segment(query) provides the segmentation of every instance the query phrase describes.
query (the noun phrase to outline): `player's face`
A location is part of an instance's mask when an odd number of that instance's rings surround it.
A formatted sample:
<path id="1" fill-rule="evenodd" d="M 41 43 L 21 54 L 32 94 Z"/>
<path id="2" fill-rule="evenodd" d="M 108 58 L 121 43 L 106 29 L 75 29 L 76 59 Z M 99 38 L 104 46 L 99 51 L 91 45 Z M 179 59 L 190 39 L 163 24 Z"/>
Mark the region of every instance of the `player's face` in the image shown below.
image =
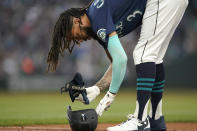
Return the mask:
<path id="1" fill-rule="evenodd" d="M 69 39 L 74 40 L 76 40 L 78 44 L 82 43 L 83 42 L 91 39 L 91 35 L 88 33 L 91 31 L 88 31 L 92 29 L 91 28 L 85 25 L 84 26 L 82 22 L 81 24 L 81 21 L 76 20 L 75 22 L 74 20 L 73 26 L 71 32 L 71 38 Z"/>

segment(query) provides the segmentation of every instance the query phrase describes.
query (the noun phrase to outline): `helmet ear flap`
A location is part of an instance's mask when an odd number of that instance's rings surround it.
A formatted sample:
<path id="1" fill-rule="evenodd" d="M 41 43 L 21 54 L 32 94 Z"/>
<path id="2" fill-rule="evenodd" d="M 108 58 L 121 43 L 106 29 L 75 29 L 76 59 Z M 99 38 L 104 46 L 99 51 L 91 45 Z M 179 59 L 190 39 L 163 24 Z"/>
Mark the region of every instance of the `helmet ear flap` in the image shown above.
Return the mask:
<path id="1" fill-rule="evenodd" d="M 69 121 L 70 126 L 72 130 L 73 131 L 95 131 L 98 123 L 98 116 L 95 110 L 93 109 L 86 109 L 82 110 L 72 111 L 71 106 L 68 106 L 67 109 L 67 118 Z"/>

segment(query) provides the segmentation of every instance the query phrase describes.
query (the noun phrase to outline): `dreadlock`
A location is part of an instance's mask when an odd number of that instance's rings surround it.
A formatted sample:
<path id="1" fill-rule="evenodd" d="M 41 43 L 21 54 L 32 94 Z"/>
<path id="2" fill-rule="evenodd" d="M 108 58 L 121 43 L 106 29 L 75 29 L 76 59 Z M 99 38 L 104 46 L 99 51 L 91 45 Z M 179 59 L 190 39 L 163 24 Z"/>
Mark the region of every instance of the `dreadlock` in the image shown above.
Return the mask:
<path id="1" fill-rule="evenodd" d="M 48 64 L 48 69 L 46 70 L 53 72 L 56 70 L 58 64 L 59 56 L 60 54 L 63 58 L 63 53 L 66 48 L 69 52 L 70 53 L 72 53 L 73 48 L 76 43 L 78 43 L 78 41 L 74 40 L 70 41 L 72 40 L 67 39 L 71 34 L 71 32 L 73 24 L 73 17 L 79 18 L 81 21 L 81 15 L 82 17 L 85 13 L 87 8 L 91 5 L 94 0 L 92 0 L 86 7 L 82 8 L 72 8 L 67 10 L 60 14 L 60 15 L 54 27 L 53 33 L 52 35 L 52 39 L 51 48 L 48 54 L 47 62 Z"/>

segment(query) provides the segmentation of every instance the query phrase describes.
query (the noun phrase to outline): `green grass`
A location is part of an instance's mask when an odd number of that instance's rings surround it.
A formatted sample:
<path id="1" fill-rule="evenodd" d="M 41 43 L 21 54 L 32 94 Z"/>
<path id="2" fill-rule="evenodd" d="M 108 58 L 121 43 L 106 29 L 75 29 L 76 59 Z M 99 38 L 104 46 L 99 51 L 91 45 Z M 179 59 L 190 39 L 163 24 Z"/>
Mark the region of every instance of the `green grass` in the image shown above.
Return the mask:
<path id="1" fill-rule="evenodd" d="M 59 93 L 40 93 L 9 93 L 5 94 L 1 93 L 0 96 L 0 126 L 26 125 L 49 124 L 62 124 L 69 123 L 65 117 L 66 113 L 66 107 L 70 104 L 74 110 L 90 108 L 96 108 L 99 101 L 104 94 L 99 97 L 90 105 L 84 105 L 79 102 L 72 103 L 69 98 L 67 94 L 60 95 Z M 196 93 L 197 95 L 197 90 L 170 90 L 170 88 L 167 88 L 164 94 L 163 105 L 163 114 L 165 115 L 166 121 L 171 122 L 197 122 L 197 106 L 196 102 L 197 98 Z M 121 89 L 116 98 L 116 99 L 110 108 L 109 111 L 105 112 L 101 118 L 99 118 L 99 122 L 105 123 L 106 122 L 114 122 L 118 123 L 126 119 L 127 114 L 133 113 L 135 108 L 136 92 L 135 90 L 129 90 L 131 89 L 125 90 Z"/>

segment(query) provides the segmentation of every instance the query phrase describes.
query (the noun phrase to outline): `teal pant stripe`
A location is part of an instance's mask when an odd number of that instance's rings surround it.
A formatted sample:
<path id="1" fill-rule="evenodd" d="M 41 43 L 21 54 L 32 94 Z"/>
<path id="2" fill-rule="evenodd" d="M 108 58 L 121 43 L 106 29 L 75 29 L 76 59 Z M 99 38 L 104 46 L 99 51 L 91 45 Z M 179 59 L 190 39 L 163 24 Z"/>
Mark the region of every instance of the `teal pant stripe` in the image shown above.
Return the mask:
<path id="1" fill-rule="evenodd" d="M 152 88 L 156 89 L 154 88 L 159 88 L 164 87 L 164 84 L 163 84 L 159 86 L 155 86 Z"/>
<path id="2" fill-rule="evenodd" d="M 141 87 L 137 87 L 137 90 L 150 91 L 152 91 L 152 88 L 147 88 Z"/>
<path id="3" fill-rule="evenodd" d="M 152 90 L 152 92 L 163 92 L 164 90 L 165 89 L 162 89 L 158 90 Z"/>
<path id="4" fill-rule="evenodd" d="M 160 82 L 155 82 L 155 86 L 157 84 L 161 84 L 165 83 L 165 80 L 164 80 Z"/>
<path id="5" fill-rule="evenodd" d="M 137 85 L 141 85 L 152 86 L 155 84 L 153 83 L 137 83 Z"/>
<path id="6" fill-rule="evenodd" d="M 155 82 L 155 79 L 153 78 L 137 78 L 137 81 L 148 81 Z"/>

